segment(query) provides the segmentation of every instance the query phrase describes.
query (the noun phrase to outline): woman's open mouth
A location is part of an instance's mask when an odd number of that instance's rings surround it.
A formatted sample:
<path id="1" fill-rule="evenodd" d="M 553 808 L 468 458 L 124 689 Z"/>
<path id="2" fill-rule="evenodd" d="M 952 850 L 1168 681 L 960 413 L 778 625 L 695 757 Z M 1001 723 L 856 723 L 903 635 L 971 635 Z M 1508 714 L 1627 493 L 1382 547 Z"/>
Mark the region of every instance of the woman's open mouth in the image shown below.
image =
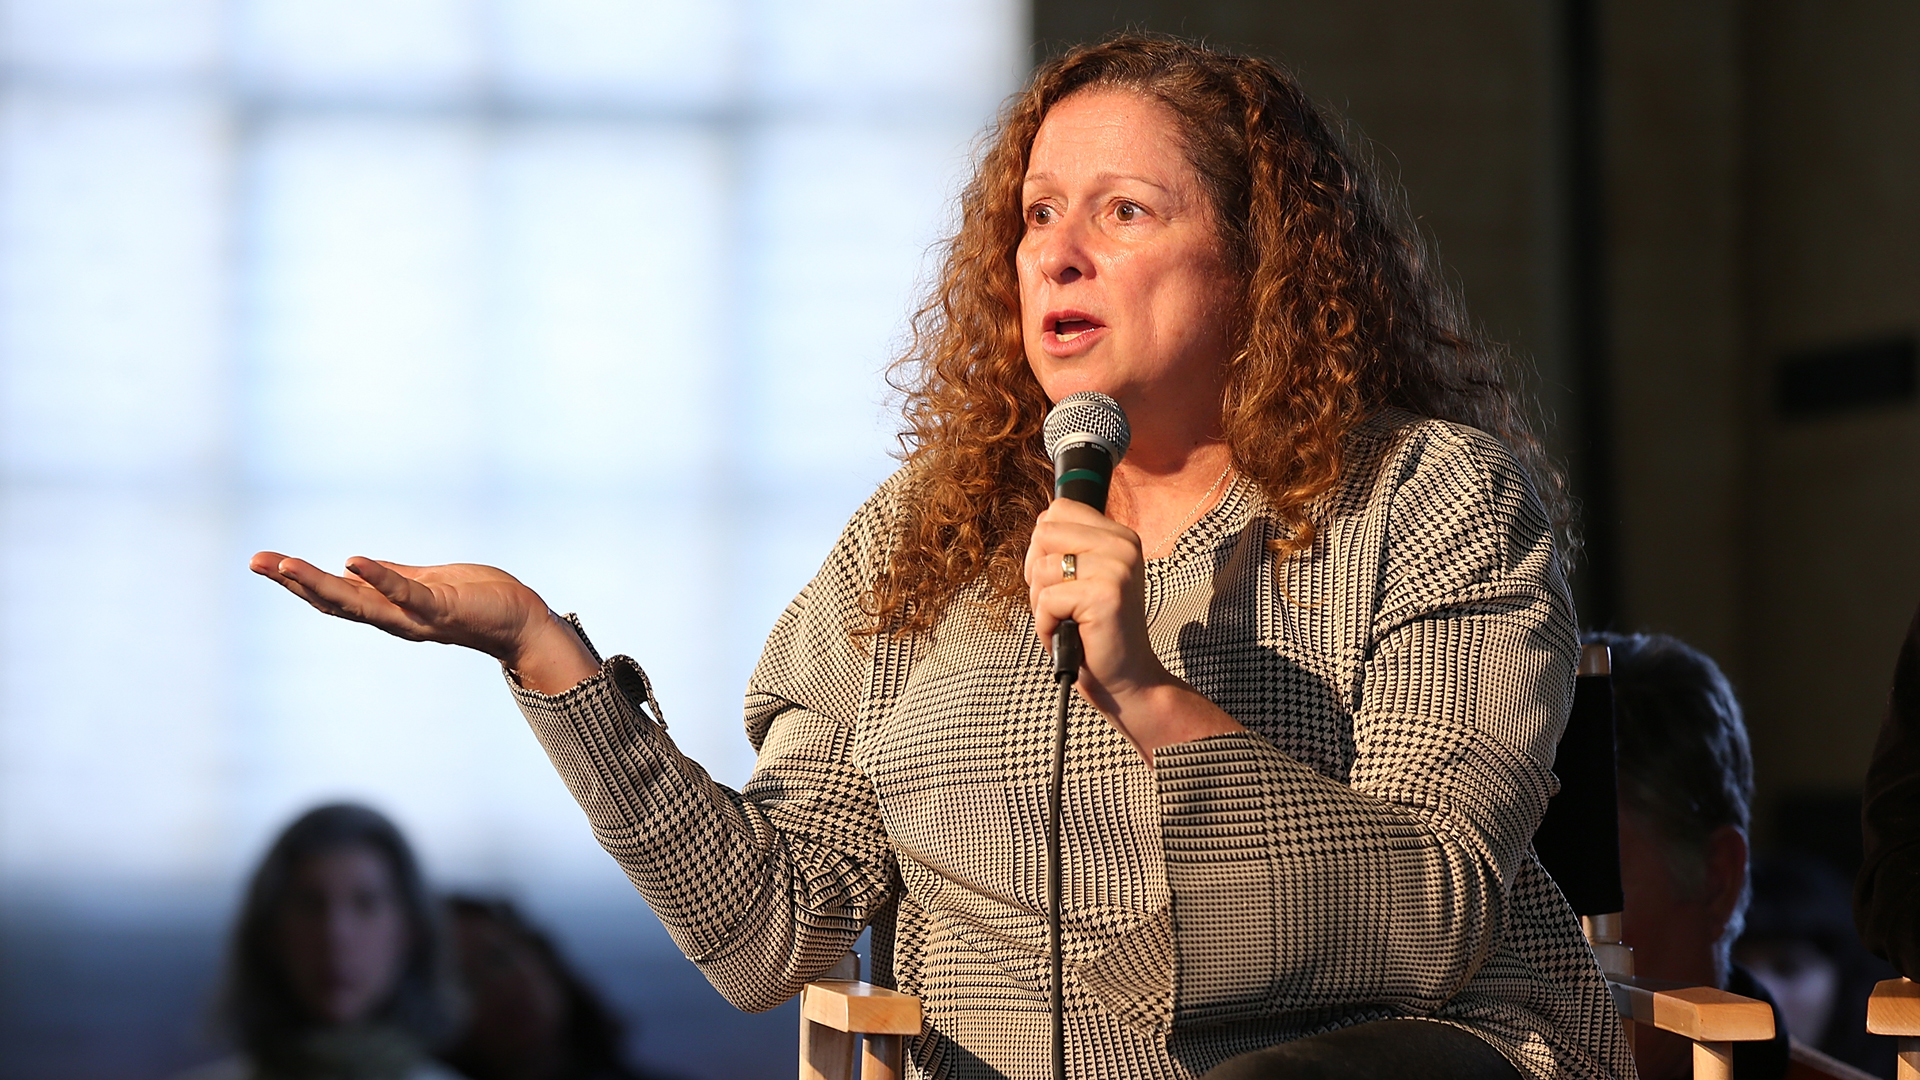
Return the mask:
<path id="1" fill-rule="evenodd" d="M 1063 345 L 1074 342 L 1091 333 L 1105 328 L 1105 324 L 1084 312 L 1074 311 L 1048 313 L 1043 327 L 1044 333 L 1058 343 Z"/>

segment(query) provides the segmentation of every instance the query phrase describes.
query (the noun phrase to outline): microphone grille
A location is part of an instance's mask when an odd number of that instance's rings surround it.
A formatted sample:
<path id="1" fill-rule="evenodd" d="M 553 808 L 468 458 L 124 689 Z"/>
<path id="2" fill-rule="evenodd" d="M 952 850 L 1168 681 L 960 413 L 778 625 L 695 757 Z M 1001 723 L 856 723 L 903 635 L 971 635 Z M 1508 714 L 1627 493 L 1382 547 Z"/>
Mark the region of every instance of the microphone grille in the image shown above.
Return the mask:
<path id="1" fill-rule="evenodd" d="M 1116 400 L 1105 394 L 1093 391 L 1084 391 L 1062 398 L 1048 414 L 1043 429 L 1046 453 L 1055 459 L 1063 448 L 1082 442 L 1091 442 L 1103 446 L 1116 464 L 1122 459 L 1130 443 L 1130 428 L 1124 412 Z"/>

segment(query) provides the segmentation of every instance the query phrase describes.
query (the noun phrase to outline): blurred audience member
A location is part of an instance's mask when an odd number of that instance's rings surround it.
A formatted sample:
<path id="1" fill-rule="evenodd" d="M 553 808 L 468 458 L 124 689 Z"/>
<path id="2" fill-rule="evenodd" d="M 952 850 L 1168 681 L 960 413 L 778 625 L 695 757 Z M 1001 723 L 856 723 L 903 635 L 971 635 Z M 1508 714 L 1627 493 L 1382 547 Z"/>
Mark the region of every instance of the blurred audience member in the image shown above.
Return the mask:
<path id="1" fill-rule="evenodd" d="M 643 1075 L 624 1063 L 622 1025 L 587 984 L 563 960 L 550 938 L 527 922 L 511 904 L 502 900 L 455 895 L 447 902 L 469 1004 L 468 1023 L 464 1032 L 443 1057 L 473 1080 L 643 1080 Z"/>
<path id="2" fill-rule="evenodd" d="M 1610 646 L 1616 711 L 1624 940 L 1632 948 L 1638 976 L 1718 987 L 1771 1002 L 1765 989 L 1729 957 L 1747 905 L 1748 834 L 1753 781 L 1751 752 L 1739 705 L 1725 677 L 1709 657 L 1666 635 L 1592 634 L 1587 640 Z M 1642 1026 L 1636 1034 L 1635 1056 L 1642 1080 L 1670 1080 L 1692 1076 L 1692 1047 L 1687 1040 Z M 1776 1038 L 1772 1042 L 1735 1044 L 1735 1075 L 1741 1080 L 1778 1080 L 1786 1074 L 1789 1057 L 1786 1026 L 1776 1005 Z"/>
<path id="3" fill-rule="evenodd" d="M 1752 873 L 1752 900 L 1745 931 L 1733 953 L 1771 991 L 1798 1041 L 1879 1076 L 1893 1076 L 1896 1048 L 1894 1039 L 1869 1035 L 1865 1030 L 1866 1004 L 1874 982 L 1893 974 L 1859 944 L 1852 923 L 1847 885 L 1840 873 L 1823 861 L 1800 854 L 1757 858 Z"/>
<path id="4" fill-rule="evenodd" d="M 390 820 L 365 806 L 338 803 L 308 811 L 279 836 L 253 877 L 232 942 L 224 1009 L 241 1053 L 188 1075 L 197 1080 L 458 1080 L 427 1051 L 452 1028 L 451 987 L 446 977 L 435 912 L 408 844 Z"/>
<path id="5" fill-rule="evenodd" d="M 1864 860 L 1854 887 L 1854 913 L 1857 929 L 1867 948 L 1891 961 L 1894 967 L 1910 978 L 1920 977 L 1920 612 L 1916 612 L 1897 660 L 1889 704 L 1867 774 L 1863 802 Z"/>

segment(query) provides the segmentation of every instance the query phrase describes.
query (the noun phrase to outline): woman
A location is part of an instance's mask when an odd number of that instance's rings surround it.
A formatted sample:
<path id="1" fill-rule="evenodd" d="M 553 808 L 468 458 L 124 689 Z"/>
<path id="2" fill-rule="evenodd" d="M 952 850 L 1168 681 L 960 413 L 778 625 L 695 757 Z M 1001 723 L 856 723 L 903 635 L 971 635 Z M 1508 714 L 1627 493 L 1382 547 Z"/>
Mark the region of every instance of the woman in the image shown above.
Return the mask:
<path id="1" fill-rule="evenodd" d="M 642 1075 L 625 1063 L 623 1025 L 588 984 L 566 962 L 550 938 L 527 921 L 513 904 L 503 900 L 456 894 L 447 900 L 467 1001 L 467 1021 L 460 1036 L 440 1056 L 473 1080 L 643 1080 Z"/>
<path id="2" fill-rule="evenodd" d="M 440 944 L 430 901 L 408 844 L 390 820 L 363 805 L 334 804 L 308 811 L 280 835 L 255 873 L 234 935 L 223 1010 L 239 1045 L 240 1055 L 189 1074 L 196 1080 L 459 1080 L 427 1056 L 428 1048 L 450 1030 L 451 1012 Z"/>
<path id="3" fill-rule="evenodd" d="M 502 660 L 526 714 L 597 830 L 688 955 L 742 1008 L 771 1008 L 833 962 L 870 923 L 878 978 L 922 997 L 929 1021 L 910 1053 L 924 1076 L 1041 1076 L 1047 1059 L 1043 800 L 1053 705 L 1043 644 L 1060 618 L 1077 619 L 1085 648 L 1063 806 L 1069 1072 L 1076 1076 L 1304 1075 L 1330 1057 L 1355 1076 L 1631 1076 L 1625 1043 L 1576 921 L 1529 852 L 1572 687 L 1575 629 L 1543 492 L 1560 501 L 1508 389 L 1369 180 L 1292 83 L 1271 65 L 1172 41 L 1123 36 L 1047 63 L 1005 112 L 963 200 L 961 225 L 905 366 L 907 461 L 855 516 L 819 574 L 780 618 L 747 693 L 747 721 L 759 767 L 742 793 L 726 792 L 671 747 L 645 674 L 625 657 L 602 663 L 572 625 L 507 574 L 479 566 L 413 568 L 354 558 L 344 579 L 266 551 L 252 565 L 320 608 L 406 636 L 471 645 Z M 1112 394 L 1132 418 L 1133 444 L 1113 476 L 1108 517 L 1074 503 L 1053 503 L 1039 431 L 1050 402 L 1087 388 Z"/>

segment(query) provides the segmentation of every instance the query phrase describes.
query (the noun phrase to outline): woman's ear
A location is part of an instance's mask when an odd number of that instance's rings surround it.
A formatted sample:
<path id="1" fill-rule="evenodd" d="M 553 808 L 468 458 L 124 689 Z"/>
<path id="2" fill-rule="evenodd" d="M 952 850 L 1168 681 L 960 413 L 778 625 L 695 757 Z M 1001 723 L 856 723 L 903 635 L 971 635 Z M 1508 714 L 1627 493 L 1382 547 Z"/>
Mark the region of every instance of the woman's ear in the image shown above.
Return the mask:
<path id="1" fill-rule="evenodd" d="M 1705 849 L 1704 902 L 1716 940 L 1723 935 L 1746 889 L 1749 854 L 1748 842 L 1743 830 L 1733 825 L 1722 825 L 1709 835 Z"/>

